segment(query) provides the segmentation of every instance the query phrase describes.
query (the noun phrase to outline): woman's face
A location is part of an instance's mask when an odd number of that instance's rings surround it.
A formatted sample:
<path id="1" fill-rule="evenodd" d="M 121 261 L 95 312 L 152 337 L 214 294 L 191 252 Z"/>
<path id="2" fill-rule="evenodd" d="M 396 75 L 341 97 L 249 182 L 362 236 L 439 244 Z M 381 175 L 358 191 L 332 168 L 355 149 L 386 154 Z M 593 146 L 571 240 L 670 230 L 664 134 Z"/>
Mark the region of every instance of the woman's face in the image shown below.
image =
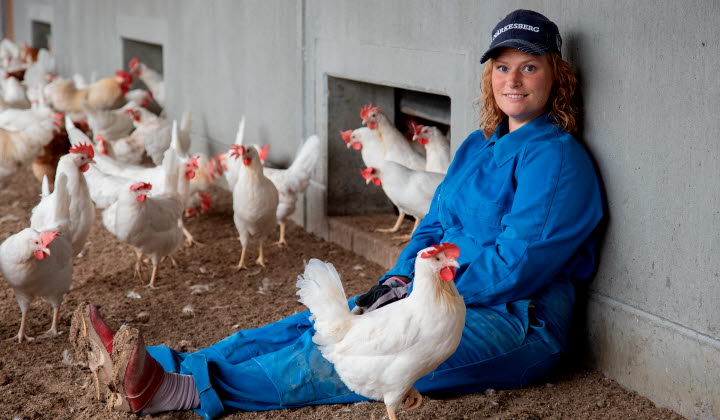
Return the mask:
<path id="1" fill-rule="evenodd" d="M 511 132 L 544 113 L 553 83 L 553 75 L 547 55 L 539 56 L 531 55 L 512 48 L 506 48 L 494 59 L 492 73 L 492 87 L 495 101 L 499 107 L 509 118 L 509 131 Z"/>

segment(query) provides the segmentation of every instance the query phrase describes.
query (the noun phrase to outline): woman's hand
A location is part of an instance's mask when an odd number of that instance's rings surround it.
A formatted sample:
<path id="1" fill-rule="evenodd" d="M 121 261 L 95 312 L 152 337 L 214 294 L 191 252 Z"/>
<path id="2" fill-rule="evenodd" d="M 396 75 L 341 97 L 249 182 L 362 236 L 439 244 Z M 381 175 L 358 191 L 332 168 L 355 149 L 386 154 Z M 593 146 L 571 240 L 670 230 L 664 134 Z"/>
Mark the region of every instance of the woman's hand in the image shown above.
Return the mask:
<path id="1" fill-rule="evenodd" d="M 407 297 L 408 289 L 411 279 L 405 276 L 394 276 L 385 280 L 382 284 L 373 286 L 369 291 L 357 297 L 355 301 L 356 305 L 351 312 L 357 315 L 372 311 L 386 305 Z"/>

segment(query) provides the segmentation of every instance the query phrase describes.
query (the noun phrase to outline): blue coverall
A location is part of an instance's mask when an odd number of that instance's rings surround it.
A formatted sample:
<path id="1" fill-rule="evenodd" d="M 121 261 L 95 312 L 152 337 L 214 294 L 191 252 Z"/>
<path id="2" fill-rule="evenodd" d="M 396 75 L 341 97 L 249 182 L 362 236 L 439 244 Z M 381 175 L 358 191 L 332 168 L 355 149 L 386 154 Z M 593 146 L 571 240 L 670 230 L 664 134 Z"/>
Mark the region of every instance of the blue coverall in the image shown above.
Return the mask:
<path id="1" fill-rule="evenodd" d="M 380 281 L 392 275 L 413 276 L 416 252 L 428 246 L 445 242 L 455 243 L 461 251 L 455 282 L 467 306 L 466 324 L 458 350 L 434 371 L 416 382 L 415 387 L 422 393 L 432 392 L 450 394 L 468 393 L 490 388 L 498 389 L 519 387 L 542 378 L 557 362 L 564 349 L 575 298 L 575 284 L 589 280 L 595 267 L 594 231 L 602 217 L 602 202 L 599 182 L 592 163 L 582 146 L 570 135 L 556 127 L 548 115 L 544 114 L 514 131 L 500 136 L 508 128 L 501 126 L 489 140 L 479 131 L 472 133 L 459 148 L 444 180 L 436 191 L 430 209 L 392 269 Z M 356 402 L 366 399 L 349 391 L 312 341 L 313 329 L 306 311 L 256 329 L 240 331 L 209 347 L 190 354 L 181 353 L 164 346 L 149 347 L 148 351 L 168 371 L 193 375 L 200 397 L 200 407 L 194 410 L 208 420 L 236 410 L 269 410 L 319 404 Z"/>

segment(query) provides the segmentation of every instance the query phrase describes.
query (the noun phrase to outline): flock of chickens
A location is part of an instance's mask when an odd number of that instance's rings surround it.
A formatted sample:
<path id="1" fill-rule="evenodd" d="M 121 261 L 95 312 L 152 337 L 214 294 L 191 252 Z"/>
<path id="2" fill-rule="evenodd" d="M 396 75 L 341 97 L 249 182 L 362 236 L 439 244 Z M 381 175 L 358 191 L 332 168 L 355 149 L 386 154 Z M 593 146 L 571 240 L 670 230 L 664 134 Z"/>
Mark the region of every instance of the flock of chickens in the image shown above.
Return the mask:
<path id="1" fill-rule="evenodd" d="M 136 59 L 129 62 L 130 73 L 123 71 L 88 84 L 78 74 L 71 79 L 54 74 L 54 59 L 46 49 L 31 53 L 6 39 L 0 43 L 0 71 L 5 76 L 0 83 L 0 179 L 31 163 L 36 177 L 42 181 L 41 200 L 32 211 L 29 227 L 7 238 L 0 246 L 0 271 L 13 288 L 22 316 L 17 341 L 31 340 L 24 331 L 28 307 L 34 298 L 41 297 L 53 305 L 52 327 L 43 336 L 57 336 L 58 310 L 71 285 L 74 258 L 81 254 L 98 210 L 102 212 L 102 225 L 123 242 L 133 246 L 137 255 L 134 274 L 144 281 L 143 262 L 147 256 L 153 265 L 148 287 L 154 288 L 159 264 L 183 245 L 197 242 L 183 225 L 183 217 L 207 210 L 212 202 L 207 190 L 214 184 L 233 193 L 233 217 L 243 249 L 236 270 L 247 269 L 246 252 L 252 241 L 258 245 L 257 265 L 265 266 L 263 245 L 279 224 L 279 245 L 285 245 L 285 221 L 294 211 L 298 195 L 304 194 L 321 151 L 318 135 L 307 138 L 289 169 L 265 168 L 266 147 L 244 144 L 245 118 L 241 119 L 236 138 L 227 152 L 213 157 L 189 153 L 191 141 L 191 112 L 185 113 L 180 124 L 148 110 L 164 106 L 165 92 L 162 76 Z M 418 335 L 407 347 L 432 348 L 434 355 L 418 366 L 401 360 L 401 354 L 415 354 L 397 347 L 396 362 L 408 369 L 401 383 L 385 377 L 373 392 L 355 373 L 345 373 L 355 365 L 351 360 L 373 352 L 373 345 L 352 356 L 341 342 L 349 336 L 359 340 L 364 331 L 377 330 L 387 315 L 379 310 L 361 320 L 348 312 L 339 278 L 331 265 L 312 260 L 298 281 L 299 294 L 316 318 L 316 341 L 351 389 L 373 398 L 384 398 L 392 418 L 401 401 L 408 399 L 412 384 L 455 351 L 464 323 L 464 305 L 452 281 L 459 249 L 448 243 L 425 250 L 417 261 L 415 291 L 402 305 L 391 305 L 401 318 L 414 304 L 452 315 L 443 329 L 433 329 L 436 338 Z M 360 111 L 364 127 L 340 133 L 347 146 L 361 151 L 366 168 L 361 172 L 367 183 L 381 186 L 400 212 L 395 225 L 386 232 L 397 232 L 406 213 L 415 217 L 416 225 L 427 214 L 430 202 L 450 163 L 450 144 L 439 128 L 412 124 L 414 142 L 410 142 L 377 107 L 367 106 Z M 150 90 L 130 89 L 134 76 L 139 77 Z M 436 279 L 442 287 L 422 286 Z M 428 305 L 427 299 L 440 299 L 442 304 Z M 441 348 L 427 346 L 427 341 L 442 343 Z M 426 315 L 437 322 L 437 315 L 428 310 Z M 388 333 L 399 338 L 404 332 Z M 405 332 L 414 327 L 404 323 Z"/>

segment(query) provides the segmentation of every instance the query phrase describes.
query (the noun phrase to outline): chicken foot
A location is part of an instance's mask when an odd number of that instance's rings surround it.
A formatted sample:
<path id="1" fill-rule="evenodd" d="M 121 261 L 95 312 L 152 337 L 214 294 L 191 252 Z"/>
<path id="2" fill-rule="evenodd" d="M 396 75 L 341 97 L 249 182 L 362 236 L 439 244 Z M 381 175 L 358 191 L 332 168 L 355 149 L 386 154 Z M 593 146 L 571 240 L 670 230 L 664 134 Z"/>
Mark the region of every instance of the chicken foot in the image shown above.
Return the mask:
<path id="1" fill-rule="evenodd" d="M 285 234 L 286 226 L 284 222 L 280 222 L 280 237 L 278 241 L 273 244 L 281 247 L 284 246 L 288 245 L 285 239 Z"/>
<path id="2" fill-rule="evenodd" d="M 403 400 L 403 404 L 405 409 L 409 411 L 415 410 L 421 406 L 423 402 L 422 396 L 416 388 L 412 387 L 406 394 Z"/>
<path id="3" fill-rule="evenodd" d="M 8 341 L 12 341 L 16 339 L 17 339 L 20 344 L 25 340 L 29 342 L 34 340 L 34 338 L 26 335 L 24 333 L 26 321 L 26 312 L 22 312 L 21 315 L 21 322 L 20 329 L 17 335 L 11 338 L 5 340 Z"/>
<path id="4" fill-rule="evenodd" d="M 58 336 L 59 334 L 57 327 L 58 318 L 59 310 L 59 306 L 57 307 L 53 307 L 53 316 L 51 326 L 51 328 L 46 332 L 42 335 L 37 338 L 43 339 L 46 338 L 50 338 Z"/>
<path id="5" fill-rule="evenodd" d="M 157 272 L 157 264 L 153 263 L 153 267 L 151 276 L 149 284 L 148 284 L 144 287 L 151 289 L 156 289 L 155 285 L 154 284 Z"/>
<path id="6" fill-rule="evenodd" d="M 195 244 L 200 245 L 205 245 L 201 242 L 196 240 L 192 234 L 183 226 L 182 228 L 184 236 L 185 236 L 185 245 L 187 246 L 191 246 Z"/>
<path id="7" fill-rule="evenodd" d="M 409 234 L 404 235 L 400 235 L 393 237 L 393 239 L 397 239 L 405 241 L 409 241 L 411 239 L 414 232 L 417 228 L 419 224 L 422 219 L 415 217 L 415 223 L 412 230 Z"/>
<path id="8" fill-rule="evenodd" d="M 259 255 L 255 262 L 259 265 L 263 267 L 265 267 L 264 252 L 263 243 L 261 242 L 259 246 Z"/>
<path id="9" fill-rule="evenodd" d="M 376 229 L 377 232 L 390 233 L 394 233 L 398 231 L 399 230 L 403 220 L 405 216 L 405 214 L 403 211 L 399 211 L 399 214 L 395 224 L 392 228 L 388 229 Z"/>

